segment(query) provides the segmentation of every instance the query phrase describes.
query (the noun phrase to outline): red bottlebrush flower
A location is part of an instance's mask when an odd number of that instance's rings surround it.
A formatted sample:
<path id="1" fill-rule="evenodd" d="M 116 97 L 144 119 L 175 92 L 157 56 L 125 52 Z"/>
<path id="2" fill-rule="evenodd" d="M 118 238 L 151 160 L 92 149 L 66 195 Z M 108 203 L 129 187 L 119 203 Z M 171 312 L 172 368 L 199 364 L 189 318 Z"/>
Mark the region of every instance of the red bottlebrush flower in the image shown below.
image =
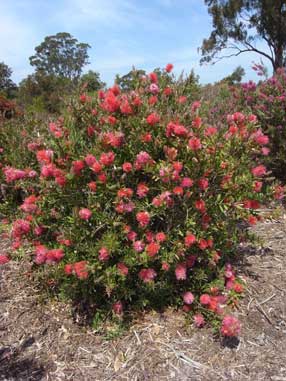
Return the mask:
<path id="1" fill-rule="evenodd" d="M 198 180 L 198 185 L 201 190 L 204 191 L 208 188 L 209 184 L 208 180 L 204 178 L 202 178 Z"/>
<path id="2" fill-rule="evenodd" d="M 195 235 L 194 235 L 190 233 L 188 233 L 185 238 L 185 245 L 186 247 L 190 247 L 196 242 L 196 238 Z"/>
<path id="3" fill-rule="evenodd" d="M 87 279 L 89 274 L 88 275 L 87 266 L 87 262 L 85 261 L 82 261 L 74 263 L 73 268 L 75 272 L 77 277 L 80 279 Z"/>
<path id="4" fill-rule="evenodd" d="M 158 77 L 156 73 L 152 72 L 149 74 L 150 81 L 153 83 L 158 83 Z"/>
<path id="5" fill-rule="evenodd" d="M 221 329 L 221 334 L 224 336 L 231 337 L 238 336 L 240 332 L 241 328 L 241 324 L 239 320 L 233 316 L 229 315 L 226 315 L 223 319 Z"/>
<path id="6" fill-rule="evenodd" d="M 205 320 L 203 316 L 204 315 L 198 314 L 197 314 L 193 316 L 195 326 L 199 328 L 203 327 L 205 324 Z"/>
<path id="7" fill-rule="evenodd" d="M 168 63 L 165 68 L 166 72 L 169 73 L 172 71 L 174 66 L 172 65 L 174 64 Z"/>
<path id="8" fill-rule="evenodd" d="M 173 92 L 173 91 L 170 87 L 166 87 L 163 91 L 163 94 L 166 96 L 170 96 Z"/>
<path id="9" fill-rule="evenodd" d="M 176 196 L 180 196 L 183 195 L 184 191 L 184 189 L 182 187 L 178 186 L 174 188 L 173 189 L 173 194 L 178 195 Z"/>
<path id="10" fill-rule="evenodd" d="M 100 173 L 102 170 L 102 165 L 97 161 L 96 161 L 92 164 L 91 169 L 92 171 L 96 173 Z"/>
<path id="11" fill-rule="evenodd" d="M 188 131 L 184 126 L 175 124 L 173 126 L 173 134 L 179 137 L 186 137 L 188 135 Z"/>
<path id="12" fill-rule="evenodd" d="M 99 251 L 99 260 L 104 262 L 108 260 L 110 255 L 110 254 L 109 250 L 105 247 L 102 247 Z"/>
<path id="13" fill-rule="evenodd" d="M 155 236 L 156 241 L 161 242 L 167 241 L 166 240 L 166 236 L 164 232 L 158 232 Z"/>
<path id="14" fill-rule="evenodd" d="M 181 104 L 182 104 L 186 103 L 187 99 L 187 97 L 185 96 L 180 96 L 178 99 L 178 103 Z"/>
<path id="15" fill-rule="evenodd" d="M 133 190 L 130 188 L 122 188 L 118 190 L 117 195 L 120 198 L 131 198 L 133 194 Z"/>
<path id="16" fill-rule="evenodd" d="M 121 301 L 117 301 L 117 302 L 113 304 L 112 308 L 113 312 L 117 315 L 122 315 L 123 311 L 123 305 Z"/>
<path id="17" fill-rule="evenodd" d="M 95 192 L 97 188 L 97 186 L 96 182 L 92 181 L 93 182 L 88 183 L 88 186 L 91 192 Z"/>
<path id="18" fill-rule="evenodd" d="M 201 212 L 201 213 L 205 213 L 206 212 L 206 208 L 205 203 L 203 200 L 199 200 L 195 201 L 195 208 Z"/>
<path id="19" fill-rule="evenodd" d="M 51 163 L 51 161 L 53 157 L 53 151 L 51 150 L 39 150 L 36 155 L 39 162 L 39 163 L 43 163 L 47 164 Z"/>
<path id="20" fill-rule="evenodd" d="M 151 113 L 146 119 L 147 123 L 152 126 L 156 124 L 160 121 L 160 116 L 155 113 Z"/>
<path id="21" fill-rule="evenodd" d="M 233 289 L 235 292 L 240 294 L 241 293 L 244 291 L 244 288 L 242 284 L 238 283 L 234 283 L 233 288 Z"/>
<path id="22" fill-rule="evenodd" d="M 78 161 L 73 161 L 72 164 L 72 170 L 75 175 L 80 175 L 82 170 L 84 169 L 85 165 L 84 161 L 80 160 L 76 160 Z"/>
<path id="23" fill-rule="evenodd" d="M 248 217 L 248 223 L 251 225 L 255 225 L 257 222 L 257 218 L 254 216 L 252 215 Z"/>
<path id="24" fill-rule="evenodd" d="M 149 224 L 150 220 L 150 216 L 148 212 L 144 211 L 140 212 L 139 211 L 136 215 L 136 219 L 138 222 L 140 226 L 141 227 L 145 227 Z"/>
<path id="25" fill-rule="evenodd" d="M 141 141 L 144 143 L 148 143 L 152 141 L 152 134 L 149 132 L 146 133 L 141 136 Z"/>
<path id="26" fill-rule="evenodd" d="M 9 262 L 10 261 L 9 257 L 5 254 L 0 254 L 0 265 L 3 265 Z"/>
<path id="27" fill-rule="evenodd" d="M 148 100 L 148 104 L 150 105 L 153 105 L 157 103 L 158 101 L 158 97 L 155 95 L 151 96 Z"/>
<path id="28" fill-rule="evenodd" d="M 106 153 L 101 154 L 100 159 L 100 163 L 105 166 L 109 166 L 113 164 L 115 157 L 115 156 L 114 152 L 111 151 Z"/>
<path id="29" fill-rule="evenodd" d="M 118 272 L 123 276 L 127 276 L 129 271 L 127 266 L 123 263 L 118 263 L 117 266 Z"/>
<path id="30" fill-rule="evenodd" d="M 87 100 L 87 95 L 85 94 L 81 94 L 80 97 L 80 101 L 81 103 L 85 103 Z"/>
<path id="31" fill-rule="evenodd" d="M 175 275 L 177 280 L 186 280 L 187 276 L 187 271 L 186 264 L 182 263 L 181 263 L 177 265 L 175 271 Z"/>
<path id="32" fill-rule="evenodd" d="M 194 151 L 196 151 L 202 148 L 202 146 L 199 138 L 191 138 L 188 143 L 189 148 Z"/>
<path id="33" fill-rule="evenodd" d="M 124 163 L 123 163 L 122 167 L 123 171 L 127 173 L 132 171 L 133 167 L 131 163 L 127 162 L 126 162 Z"/>
<path id="34" fill-rule="evenodd" d="M 149 243 L 146 247 L 147 254 L 151 257 L 153 257 L 158 253 L 160 249 L 160 245 L 159 244 L 155 242 L 150 242 L 152 243 Z"/>
<path id="35" fill-rule="evenodd" d="M 147 283 L 152 281 L 156 278 L 157 274 L 154 269 L 149 268 L 147 269 L 143 269 L 138 273 L 139 277 L 143 282 Z"/>
<path id="36" fill-rule="evenodd" d="M 133 241 L 136 239 L 137 235 L 137 233 L 131 230 L 128 232 L 127 231 L 127 236 L 128 240 Z"/>
<path id="37" fill-rule="evenodd" d="M 200 128 L 202 124 L 202 120 L 201 118 L 197 116 L 198 117 L 195 117 L 192 123 L 192 127 L 196 128 Z"/>
<path id="38" fill-rule="evenodd" d="M 146 239 L 146 240 L 148 243 L 153 242 L 154 238 L 154 234 L 150 231 L 146 231 L 145 235 Z"/>
<path id="39" fill-rule="evenodd" d="M 263 165 L 259 165 L 259 166 L 252 168 L 251 173 L 252 171 L 252 173 L 255 177 L 259 177 L 265 175 L 266 173 L 266 167 Z"/>
<path id="40" fill-rule="evenodd" d="M 201 250 L 206 250 L 204 249 L 208 248 L 208 244 L 207 240 L 203 239 L 200 239 L 198 243 L 199 247 Z"/>
<path id="41" fill-rule="evenodd" d="M 207 294 L 202 294 L 200 297 L 200 303 L 203 305 L 209 305 L 211 301 L 211 297 Z"/>
<path id="42" fill-rule="evenodd" d="M 47 264 L 51 264 L 58 263 L 64 256 L 64 254 L 63 249 L 50 249 L 52 250 L 48 250 L 46 254 L 46 262 Z"/>
<path id="43" fill-rule="evenodd" d="M 105 184 L 107 181 L 107 176 L 104 172 L 100 172 L 102 173 L 99 173 L 97 177 L 99 182 L 103 184 Z"/>
<path id="44" fill-rule="evenodd" d="M 66 264 L 64 267 L 64 271 L 66 275 L 71 275 L 73 271 L 73 264 Z"/>
<path id="45" fill-rule="evenodd" d="M 132 108 L 129 103 L 128 100 L 123 100 L 122 104 L 121 102 L 120 110 L 123 114 L 128 115 L 132 114 L 133 111 Z"/>
<path id="46" fill-rule="evenodd" d="M 85 208 L 82 208 L 79 212 L 79 217 L 84 220 L 89 220 L 91 218 L 92 214 L 92 213 L 89 209 Z"/>
<path id="47" fill-rule="evenodd" d="M 256 192 L 260 192 L 262 188 L 263 183 L 259 181 L 255 181 L 253 184 L 253 190 Z"/>
<path id="48" fill-rule="evenodd" d="M 149 190 L 148 186 L 144 183 L 139 183 L 137 187 L 137 189 L 136 193 L 140 199 L 141 198 L 142 198 L 146 196 L 149 191 Z"/>
<path id="49" fill-rule="evenodd" d="M 218 130 L 217 129 L 216 127 L 210 126 L 206 128 L 204 132 L 204 134 L 206 137 L 211 136 L 216 134 Z"/>
<path id="50" fill-rule="evenodd" d="M 183 296 L 184 303 L 188 305 L 192 304 L 194 300 L 194 295 L 189 291 L 187 292 L 185 292 Z"/>

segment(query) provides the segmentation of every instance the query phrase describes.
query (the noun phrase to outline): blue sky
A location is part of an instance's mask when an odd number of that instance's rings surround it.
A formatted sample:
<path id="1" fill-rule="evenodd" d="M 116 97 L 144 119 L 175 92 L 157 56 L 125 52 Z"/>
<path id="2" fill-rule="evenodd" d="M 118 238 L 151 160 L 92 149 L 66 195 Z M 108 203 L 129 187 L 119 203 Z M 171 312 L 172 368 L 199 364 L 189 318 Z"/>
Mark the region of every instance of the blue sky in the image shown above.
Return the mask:
<path id="1" fill-rule="evenodd" d="M 175 73 L 179 74 L 183 69 L 186 74 L 193 68 L 200 77 L 200 81 L 204 83 L 217 81 L 229 74 L 239 65 L 243 66 L 247 73 L 245 79 L 257 79 L 255 73 L 251 70 L 252 62 L 259 62 L 259 55 L 249 54 L 221 61 L 215 65 L 199 66 L 200 55 L 197 50 L 203 39 L 208 36 L 211 30 L 211 19 L 204 4 L 203 0 L 27 0 L 0 0 L 0 61 L 3 61 L 13 69 L 13 80 L 18 82 L 33 71 L 28 59 L 34 52 L 34 47 L 40 44 L 46 35 L 52 35 L 58 32 L 69 32 L 81 42 L 89 43 L 92 47 L 89 52 L 91 64 L 85 68 L 85 72 L 89 69 L 99 71 L 103 80 L 111 85 L 116 73 L 125 74 L 134 66 L 149 71 L 156 67 L 163 67 L 169 62 L 175 64 Z"/>

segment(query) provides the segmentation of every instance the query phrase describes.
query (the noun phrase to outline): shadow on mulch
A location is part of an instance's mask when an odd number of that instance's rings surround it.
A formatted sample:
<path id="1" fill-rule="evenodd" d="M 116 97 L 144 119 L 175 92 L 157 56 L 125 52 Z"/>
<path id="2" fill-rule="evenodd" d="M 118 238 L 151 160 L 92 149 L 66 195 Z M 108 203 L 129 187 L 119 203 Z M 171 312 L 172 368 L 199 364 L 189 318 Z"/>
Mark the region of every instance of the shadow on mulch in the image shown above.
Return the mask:
<path id="1" fill-rule="evenodd" d="M 36 360 L 31 356 L 25 358 L 25 350 L 29 347 L 36 341 L 31 337 L 26 340 L 22 344 L 19 348 L 15 348 L 9 347 L 0 348 L 0 380 L 16 380 L 18 381 L 23 380 L 38 381 L 42 380 L 46 372 L 45 367 Z"/>

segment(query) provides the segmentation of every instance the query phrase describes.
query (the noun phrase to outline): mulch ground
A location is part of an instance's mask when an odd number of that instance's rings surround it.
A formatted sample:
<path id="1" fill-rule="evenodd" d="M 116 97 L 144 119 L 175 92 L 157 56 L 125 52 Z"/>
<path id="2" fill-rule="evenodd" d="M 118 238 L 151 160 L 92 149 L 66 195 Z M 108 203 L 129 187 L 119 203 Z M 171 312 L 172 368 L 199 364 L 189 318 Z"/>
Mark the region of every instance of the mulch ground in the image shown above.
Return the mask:
<path id="1" fill-rule="evenodd" d="M 286 215 L 282 215 L 278 220 L 267 220 L 253 228 L 264 243 L 260 248 L 247 247 L 241 248 L 242 260 L 236 266 L 238 273 L 247 281 L 247 292 L 236 313 L 244 325 L 239 340 L 224 341 L 213 336 L 211 329 L 205 328 L 198 330 L 186 325 L 185 317 L 180 313 L 170 310 L 163 314 L 149 313 L 134 321 L 129 330 L 116 339 L 110 340 L 75 322 L 69 308 L 58 302 L 46 301 L 26 274 L 29 270 L 28 264 L 11 262 L 1 267 L 0 276 L 0 380 L 49 380 L 53 381 L 64 380 L 85 381 L 129 380 L 136 381 L 175 380 L 214 381 L 218 380 L 253 381 L 279 381 L 286 380 L 286 303 L 285 299 L 286 285 Z"/>

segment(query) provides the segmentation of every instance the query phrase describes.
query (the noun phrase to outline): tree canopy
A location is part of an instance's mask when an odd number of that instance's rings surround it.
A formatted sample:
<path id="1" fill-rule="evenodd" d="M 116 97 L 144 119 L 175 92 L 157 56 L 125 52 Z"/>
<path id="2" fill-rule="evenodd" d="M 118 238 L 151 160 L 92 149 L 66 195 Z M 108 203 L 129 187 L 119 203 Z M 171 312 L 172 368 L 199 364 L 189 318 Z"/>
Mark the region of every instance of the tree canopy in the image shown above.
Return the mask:
<path id="1" fill-rule="evenodd" d="M 72 36 L 68 33 L 61 32 L 51 36 L 47 36 L 41 44 L 35 48 L 36 54 L 29 58 L 30 64 L 36 68 L 36 71 L 48 75 L 54 75 L 58 77 L 67 78 L 71 80 L 77 79 L 80 77 L 83 67 L 90 62 L 88 62 L 88 49 L 91 47 L 86 43 L 79 43 L 77 39 Z"/>
<path id="2" fill-rule="evenodd" d="M 215 62 L 225 57 L 238 56 L 243 53 L 248 52 L 254 52 L 259 54 L 270 61 L 274 71 L 278 68 L 286 65 L 286 0 L 205 0 L 209 13 L 212 17 L 213 29 L 209 37 L 203 40 L 201 50 L 202 56 L 201 63 L 208 62 Z M 267 47 L 265 50 L 257 47 L 257 41 L 263 41 Z M 223 50 L 228 50 L 225 55 L 221 54 Z"/>
<path id="3" fill-rule="evenodd" d="M 3 62 L 0 62 L 0 92 L 9 97 L 10 97 L 13 90 L 16 90 L 16 84 L 12 81 L 11 77 L 12 73 L 12 69 L 7 65 Z"/>

